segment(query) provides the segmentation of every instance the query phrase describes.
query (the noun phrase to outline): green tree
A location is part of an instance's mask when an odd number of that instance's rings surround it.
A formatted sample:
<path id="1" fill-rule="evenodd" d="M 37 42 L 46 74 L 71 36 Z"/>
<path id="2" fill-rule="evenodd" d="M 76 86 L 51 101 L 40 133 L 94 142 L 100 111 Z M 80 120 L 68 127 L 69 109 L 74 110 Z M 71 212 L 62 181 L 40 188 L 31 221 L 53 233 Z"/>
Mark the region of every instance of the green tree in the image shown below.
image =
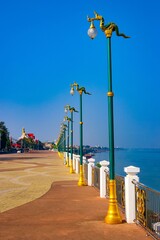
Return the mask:
<path id="1" fill-rule="evenodd" d="M 10 147 L 9 132 L 3 121 L 0 121 L 0 150 L 4 149 L 8 150 Z"/>
<path id="2" fill-rule="evenodd" d="M 57 149 L 57 145 L 53 142 L 52 143 L 52 149 Z"/>

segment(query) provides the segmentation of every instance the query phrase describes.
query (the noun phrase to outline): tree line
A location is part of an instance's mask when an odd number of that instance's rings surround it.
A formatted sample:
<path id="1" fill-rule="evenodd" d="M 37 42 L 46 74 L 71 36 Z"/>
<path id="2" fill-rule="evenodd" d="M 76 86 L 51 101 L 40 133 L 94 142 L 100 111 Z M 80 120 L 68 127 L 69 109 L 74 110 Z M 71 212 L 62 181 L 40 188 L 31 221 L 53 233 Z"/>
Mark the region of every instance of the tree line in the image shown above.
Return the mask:
<path id="1" fill-rule="evenodd" d="M 34 150 L 42 150 L 44 149 L 44 145 L 41 141 L 32 139 L 33 138 L 26 138 L 26 137 L 22 139 L 17 140 L 16 143 L 13 143 L 9 136 L 9 132 L 3 121 L 0 121 L 0 152 L 11 152 L 15 150 L 16 151 L 20 149 L 21 149 L 22 152 L 25 151 L 33 149 Z"/>
<path id="2" fill-rule="evenodd" d="M 10 147 L 10 145 L 9 132 L 3 121 L 0 121 L 0 150 L 6 149 L 7 151 Z"/>

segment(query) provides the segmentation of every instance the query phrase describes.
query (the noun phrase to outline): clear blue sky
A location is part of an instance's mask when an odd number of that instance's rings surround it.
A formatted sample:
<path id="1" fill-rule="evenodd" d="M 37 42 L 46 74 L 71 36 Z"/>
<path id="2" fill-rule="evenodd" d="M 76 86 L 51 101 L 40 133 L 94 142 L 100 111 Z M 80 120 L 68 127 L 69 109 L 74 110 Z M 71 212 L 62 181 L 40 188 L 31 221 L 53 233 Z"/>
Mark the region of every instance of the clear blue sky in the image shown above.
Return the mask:
<path id="1" fill-rule="evenodd" d="M 159 60 L 160 52 L 159 42 L 160 34 L 160 0 L 151 1 L 139 0 L 130 1 L 126 0 L 97 0 L 78 1 L 72 0 L 22 0 L 5 0 L 0 3 L 0 81 L 1 85 L 0 104 L 0 120 L 5 122 L 12 137 L 17 138 L 21 135 L 21 130 L 24 126 L 27 132 L 34 132 L 37 138 L 43 141 L 50 140 L 55 140 L 58 136 L 64 115 L 64 105 L 69 104 L 79 110 L 79 96 L 77 92 L 73 97 L 69 94 L 70 84 L 76 81 L 88 91 L 92 93 L 92 96 L 84 95 L 83 102 L 84 144 L 108 146 L 108 127 L 107 112 L 108 100 L 106 94 L 108 86 L 107 81 L 107 40 L 96 22 L 98 33 L 97 38 L 92 41 L 87 34 L 89 24 L 86 19 L 88 14 L 92 18 L 94 9 L 105 18 L 105 22 L 115 22 L 119 27 L 120 31 L 132 37 L 128 39 L 124 39 L 113 34 L 112 43 L 113 84 L 114 98 L 115 136 L 115 146 L 126 147 L 160 147 L 160 82 L 159 78 L 160 74 Z M 75 114 L 74 128 L 75 144 L 79 144 L 79 115 Z"/>

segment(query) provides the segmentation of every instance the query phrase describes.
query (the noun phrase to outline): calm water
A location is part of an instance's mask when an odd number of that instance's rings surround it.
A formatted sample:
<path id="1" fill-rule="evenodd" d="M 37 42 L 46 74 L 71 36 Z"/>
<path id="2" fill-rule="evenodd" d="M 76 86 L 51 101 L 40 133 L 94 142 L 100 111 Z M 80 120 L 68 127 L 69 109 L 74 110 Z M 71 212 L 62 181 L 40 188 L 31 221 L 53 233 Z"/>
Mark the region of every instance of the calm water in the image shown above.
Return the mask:
<path id="1" fill-rule="evenodd" d="M 138 174 L 141 183 L 145 184 L 145 185 L 154 189 L 160 191 L 160 149 L 133 149 L 129 149 L 125 150 L 115 150 L 115 171 L 117 175 L 125 176 L 124 167 L 131 166 L 139 167 L 140 169 L 140 173 Z M 109 153 L 107 152 L 101 152 L 103 153 L 98 153 L 92 158 L 95 158 L 96 162 L 98 162 L 104 160 L 109 160 Z"/>

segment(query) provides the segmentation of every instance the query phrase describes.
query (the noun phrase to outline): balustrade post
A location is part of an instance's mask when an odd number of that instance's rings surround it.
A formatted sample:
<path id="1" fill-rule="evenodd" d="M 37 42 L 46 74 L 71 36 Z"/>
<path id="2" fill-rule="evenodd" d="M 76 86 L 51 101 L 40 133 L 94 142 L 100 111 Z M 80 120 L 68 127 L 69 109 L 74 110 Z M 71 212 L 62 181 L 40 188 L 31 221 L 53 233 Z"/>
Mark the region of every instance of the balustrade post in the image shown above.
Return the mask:
<path id="1" fill-rule="evenodd" d="M 76 154 L 73 154 L 73 169 L 75 172 L 76 166 Z"/>
<path id="2" fill-rule="evenodd" d="M 83 162 L 85 165 L 86 161 L 86 157 L 83 156 Z"/>
<path id="3" fill-rule="evenodd" d="M 88 186 L 92 186 L 93 183 L 92 178 L 92 167 L 96 166 L 95 165 L 95 159 L 91 158 L 89 159 L 88 160 Z"/>
<path id="4" fill-rule="evenodd" d="M 71 153 L 69 153 L 69 166 L 71 166 Z"/>
<path id="5" fill-rule="evenodd" d="M 66 165 L 67 153 L 68 152 L 64 152 L 64 165 Z"/>
<path id="6" fill-rule="evenodd" d="M 85 169 L 87 161 L 85 156 L 83 156 L 83 171 L 84 177 L 85 185 L 87 185 L 87 181 L 88 181 L 86 178 L 86 167 Z M 88 175 L 88 172 L 87 173 Z"/>
<path id="7" fill-rule="evenodd" d="M 134 223 L 134 221 L 136 218 L 136 207 L 135 190 L 135 186 L 132 182 L 133 180 L 137 180 L 135 181 L 139 182 L 139 177 L 135 174 L 138 174 L 140 172 L 140 168 L 132 166 L 128 166 L 130 167 L 125 167 L 124 170 L 127 174 L 127 176 L 125 178 L 125 211 L 126 219 L 127 223 Z"/>
<path id="8" fill-rule="evenodd" d="M 109 167 L 108 169 L 109 163 L 109 161 L 103 160 L 104 161 L 100 161 L 101 168 L 100 169 L 100 196 L 101 198 L 105 198 L 106 196 L 107 191 L 106 184 L 106 172 L 109 172 Z"/>
<path id="9" fill-rule="evenodd" d="M 75 170 L 78 175 L 79 172 L 79 165 L 80 159 L 80 155 L 77 155 L 76 158 L 76 170 Z"/>

